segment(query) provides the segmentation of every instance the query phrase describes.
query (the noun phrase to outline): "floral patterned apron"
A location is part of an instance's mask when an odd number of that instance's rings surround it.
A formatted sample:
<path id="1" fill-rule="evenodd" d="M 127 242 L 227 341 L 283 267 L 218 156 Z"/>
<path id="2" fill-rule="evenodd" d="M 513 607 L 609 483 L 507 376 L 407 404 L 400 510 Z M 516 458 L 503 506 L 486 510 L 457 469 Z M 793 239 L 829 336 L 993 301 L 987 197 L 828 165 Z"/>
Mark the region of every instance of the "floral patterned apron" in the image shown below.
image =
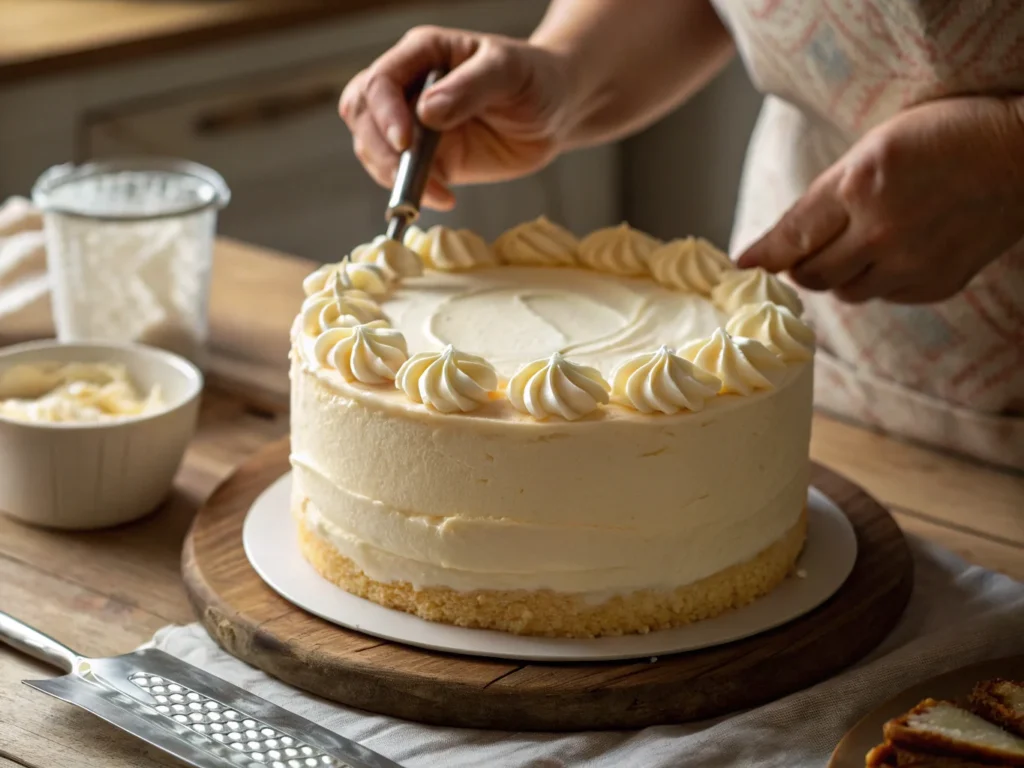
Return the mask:
<path id="1" fill-rule="evenodd" d="M 1024 92 L 1024 2 L 1015 0 L 713 0 L 724 22 L 730 27 L 753 82 L 767 96 L 749 145 L 730 250 L 736 254 L 771 227 L 818 175 L 838 159 L 864 133 L 907 106 L 953 94 Z M 939 304 L 910 306 L 874 301 L 859 305 L 844 304 L 828 293 L 800 292 L 819 338 L 815 393 L 817 407 L 891 433 L 1024 471 L 1024 241 L 985 268 L 959 295 Z"/>

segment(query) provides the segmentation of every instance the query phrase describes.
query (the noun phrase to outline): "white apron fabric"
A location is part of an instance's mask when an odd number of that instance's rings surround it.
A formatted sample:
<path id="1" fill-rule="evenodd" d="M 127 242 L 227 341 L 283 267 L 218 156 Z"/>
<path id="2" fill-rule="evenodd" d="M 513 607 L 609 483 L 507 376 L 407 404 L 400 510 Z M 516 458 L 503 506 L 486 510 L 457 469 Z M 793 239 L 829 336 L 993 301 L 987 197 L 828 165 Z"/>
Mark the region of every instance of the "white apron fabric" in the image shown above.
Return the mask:
<path id="1" fill-rule="evenodd" d="M 767 96 L 749 146 L 730 251 L 736 254 L 771 227 L 802 194 L 814 178 L 842 156 L 859 137 L 906 106 L 952 94 L 987 93 L 1024 93 L 1024 4 L 1016 0 L 909 0 L 897 2 L 838 0 L 714 0 L 725 23 L 729 26 L 755 85 Z M 859 305 L 844 304 L 827 293 L 800 291 L 820 343 L 816 364 L 815 399 L 820 408 L 877 428 L 1006 467 L 1024 470 L 1024 246 L 1022 242 L 987 267 L 958 295 L 940 304 L 910 306 L 874 301 Z"/>

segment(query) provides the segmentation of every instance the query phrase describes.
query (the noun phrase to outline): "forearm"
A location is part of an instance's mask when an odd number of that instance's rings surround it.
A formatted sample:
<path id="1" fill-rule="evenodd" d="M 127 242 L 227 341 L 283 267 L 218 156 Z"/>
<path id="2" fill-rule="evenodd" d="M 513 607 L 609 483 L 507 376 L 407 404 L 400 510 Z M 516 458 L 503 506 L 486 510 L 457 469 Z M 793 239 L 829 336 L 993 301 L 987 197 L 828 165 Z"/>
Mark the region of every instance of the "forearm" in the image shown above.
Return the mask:
<path id="1" fill-rule="evenodd" d="M 530 41 L 564 56 L 572 78 L 573 108 L 563 136 L 568 149 L 615 140 L 650 125 L 703 87 L 731 58 L 735 49 L 730 35 L 707 0 L 552 0 L 545 17 Z"/>

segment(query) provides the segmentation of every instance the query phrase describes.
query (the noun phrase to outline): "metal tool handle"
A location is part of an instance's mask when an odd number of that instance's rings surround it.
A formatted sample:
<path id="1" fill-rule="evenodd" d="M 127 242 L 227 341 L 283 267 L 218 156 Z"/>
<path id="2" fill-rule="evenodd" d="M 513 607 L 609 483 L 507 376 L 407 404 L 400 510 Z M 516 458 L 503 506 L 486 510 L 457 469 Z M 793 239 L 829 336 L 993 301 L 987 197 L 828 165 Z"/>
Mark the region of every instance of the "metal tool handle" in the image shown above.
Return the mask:
<path id="1" fill-rule="evenodd" d="M 0 610 L 0 641 L 36 659 L 69 673 L 75 670 L 82 657 L 58 641 Z"/>
<path id="2" fill-rule="evenodd" d="M 419 121 L 413 108 L 413 137 L 409 148 L 401 155 L 394 185 L 386 213 L 386 219 L 388 223 L 387 237 L 400 240 L 406 227 L 418 217 L 421 199 L 429 178 L 434 156 L 440 137 L 439 133 L 425 127 Z M 445 75 L 447 70 L 439 68 L 430 71 L 425 80 L 421 93 L 427 90 Z"/>

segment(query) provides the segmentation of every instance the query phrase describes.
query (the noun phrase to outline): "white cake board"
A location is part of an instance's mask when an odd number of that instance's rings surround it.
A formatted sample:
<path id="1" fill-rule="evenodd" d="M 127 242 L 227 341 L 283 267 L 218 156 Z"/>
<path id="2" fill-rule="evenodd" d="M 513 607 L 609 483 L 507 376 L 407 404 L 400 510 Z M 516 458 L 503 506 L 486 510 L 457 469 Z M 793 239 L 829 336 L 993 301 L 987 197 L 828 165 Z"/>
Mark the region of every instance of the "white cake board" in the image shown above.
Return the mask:
<path id="1" fill-rule="evenodd" d="M 253 503 L 243 526 L 243 544 L 247 558 L 261 578 L 285 599 L 308 612 L 346 628 L 391 641 L 442 652 L 508 659 L 549 662 L 585 662 L 653 657 L 721 645 L 772 629 L 813 610 L 838 591 L 852 570 L 858 553 L 854 528 L 840 509 L 813 487 L 808 492 L 808 540 L 796 566 L 798 575 L 790 577 L 768 595 L 745 607 L 708 620 L 673 629 L 637 635 L 591 639 L 546 638 L 514 635 L 497 631 L 461 628 L 427 621 L 406 613 L 390 609 L 353 595 L 322 578 L 300 553 L 296 528 L 290 510 L 291 475 L 290 471 L 266 489 Z"/>

